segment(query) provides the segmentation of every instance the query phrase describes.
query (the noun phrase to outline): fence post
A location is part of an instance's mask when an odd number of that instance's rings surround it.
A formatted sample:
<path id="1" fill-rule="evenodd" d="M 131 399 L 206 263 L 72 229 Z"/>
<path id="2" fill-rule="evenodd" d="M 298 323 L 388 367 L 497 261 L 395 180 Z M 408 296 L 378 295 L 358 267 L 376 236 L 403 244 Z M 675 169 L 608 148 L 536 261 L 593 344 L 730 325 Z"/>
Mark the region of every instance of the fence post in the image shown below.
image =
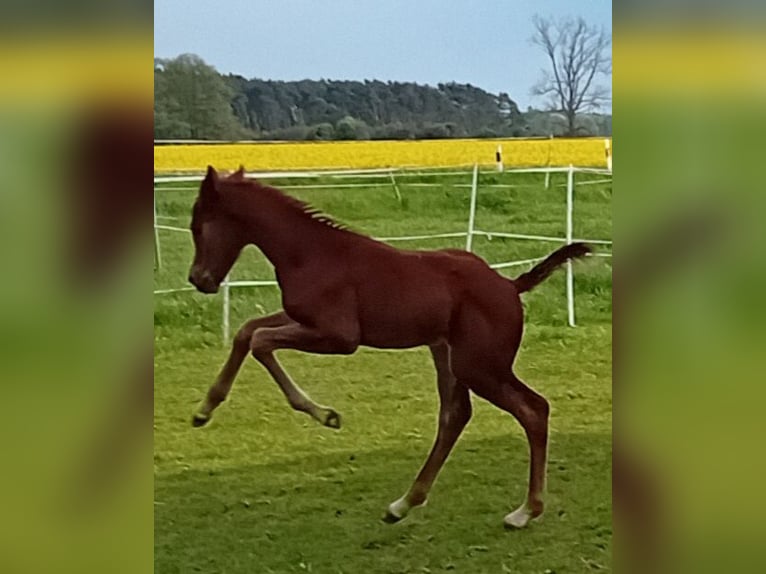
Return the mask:
<path id="1" fill-rule="evenodd" d="M 475 221 L 475 216 L 477 197 L 478 164 L 474 164 L 471 192 L 470 207 L 466 247 L 466 251 L 471 251 L 472 247 L 472 243 Z"/>
<path id="2" fill-rule="evenodd" d="M 546 167 L 550 169 L 551 165 L 552 146 L 553 134 L 550 134 L 548 142 L 548 148 L 547 163 Z M 549 189 L 550 185 L 551 173 L 550 171 L 546 171 L 545 178 L 545 189 Z"/>
<path id="3" fill-rule="evenodd" d="M 497 171 L 499 172 L 503 172 L 504 167 L 503 169 L 502 149 L 502 145 L 498 145 L 496 151 L 496 157 Z"/>
<path id="4" fill-rule="evenodd" d="M 155 187 L 153 199 L 154 219 L 154 245 L 155 265 L 156 269 L 161 269 L 161 255 L 159 237 L 159 231 L 157 227 L 157 217 L 156 194 L 156 189 Z"/>
<path id="5" fill-rule="evenodd" d="M 605 148 L 605 156 L 607 168 L 611 173 L 612 170 L 612 156 L 611 143 L 608 138 L 604 140 Z"/>
<path id="6" fill-rule="evenodd" d="M 574 167 L 570 164 L 567 174 L 566 215 L 566 241 L 567 245 L 571 244 L 573 239 L 573 204 L 574 182 Z M 567 299 L 568 321 L 569 326 L 574 327 L 575 323 L 574 296 L 574 281 L 572 260 L 568 260 L 566 270 L 566 287 Z"/>
<path id="7" fill-rule="evenodd" d="M 402 197 L 398 186 L 395 179 L 394 172 L 393 170 L 388 173 L 390 173 L 390 177 L 394 192 L 397 199 L 400 204 L 402 203 Z"/>
<path id="8" fill-rule="evenodd" d="M 230 295 L 229 276 L 227 275 L 222 282 L 223 292 L 223 313 L 222 322 L 223 340 L 224 346 L 228 346 L 229 342 L 230 326 Z"/>

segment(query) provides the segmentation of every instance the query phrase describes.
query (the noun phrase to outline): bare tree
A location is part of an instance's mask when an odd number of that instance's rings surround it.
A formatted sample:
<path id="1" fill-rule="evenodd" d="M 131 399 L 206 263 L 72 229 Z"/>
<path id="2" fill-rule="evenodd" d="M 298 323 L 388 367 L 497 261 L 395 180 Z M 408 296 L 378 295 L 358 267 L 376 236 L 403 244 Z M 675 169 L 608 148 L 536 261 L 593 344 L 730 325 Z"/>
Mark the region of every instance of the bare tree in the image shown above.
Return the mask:
<path id="1" fill-rule="evenodd" d="M 550 61 L 550 70 L 542 70 L 542 78 L 532 89 L 533 95 L 547 98 L 550 109 L 562 113 L 567 120 L 567 135 L 572 136 L 576 135 L 575 119 L 578 113 L 597 109 L 610 100 L 611 88 L 596 83 L 611 74 L 611 39 L 604 29 L 588 25 L 581 17 L 556 20 L 549 18 L 543 18 L 538 15 L 533 18 L 535 32 L 530 39 L 532 43 L 541 47 Z"/>

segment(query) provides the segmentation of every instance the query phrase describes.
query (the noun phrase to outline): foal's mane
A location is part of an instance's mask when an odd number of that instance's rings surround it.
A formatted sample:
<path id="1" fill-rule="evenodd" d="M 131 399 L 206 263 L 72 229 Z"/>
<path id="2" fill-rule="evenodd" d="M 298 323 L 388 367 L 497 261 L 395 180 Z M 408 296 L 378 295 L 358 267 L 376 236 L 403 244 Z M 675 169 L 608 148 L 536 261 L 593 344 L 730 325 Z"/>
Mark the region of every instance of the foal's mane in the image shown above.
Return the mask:
<path id="1" fill-rule="evenodd" d="M 352 232 L 345 224 L 339 222 L 319 209 L 307 202 L 300 200 L 289 195 L 277 188 L 263 184 L 256 180 L 243 178 L 230 178 L 223 180 L 229 185 L 247 187 L 251 188 L 254 193 L 263 194 L 268 194 L 268 197 L 276 201 L 276 203 L 288 208 L 291 212 L 307 220 L 314 221 L 332 229 L 341 231 Z"/>
<path id="2" fill-rule="evenodd" d="M 339 222 L 319 209 L 309 203 L 285 194 L 275 188 L 271 188 L 278 192 L 279 196 L 284 202 L 312 220 L 316 221 L 336 230 L 349 231 L 348 227 L 344 224 Z"/>

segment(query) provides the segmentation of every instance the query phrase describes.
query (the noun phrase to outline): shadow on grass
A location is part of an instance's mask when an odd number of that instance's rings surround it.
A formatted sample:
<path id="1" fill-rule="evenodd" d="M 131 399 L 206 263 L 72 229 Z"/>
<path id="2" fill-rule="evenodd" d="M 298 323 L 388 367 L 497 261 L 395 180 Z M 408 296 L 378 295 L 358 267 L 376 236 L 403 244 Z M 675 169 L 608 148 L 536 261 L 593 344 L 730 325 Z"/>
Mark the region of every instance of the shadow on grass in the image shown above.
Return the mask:
<path id="1" fill-rule="evenodd" d="M 555 434 L 551 441 L 546 514 L 541 521 L 522 531 L 508 532 L 502 529 L 502 517 L 524 499 L 527 475 L 527 445 L 518 437 L 465 437 L 458 445 L 434 487 L 429 504 L 395 526 L 380 521 L 387 504 L 405 491 L 423 461 L 424 453 L 396 449 L 333 452 L 272 464 L 254 464 L 222 469 L 187 469 L 157 476 L 155 487 L 155 573 L 193 572 L 245 573 L 278 572 L 352 573 L 357 572 L 562 572 L 609 571 L 611 559 L 611 434 L 593 434 Z"/>

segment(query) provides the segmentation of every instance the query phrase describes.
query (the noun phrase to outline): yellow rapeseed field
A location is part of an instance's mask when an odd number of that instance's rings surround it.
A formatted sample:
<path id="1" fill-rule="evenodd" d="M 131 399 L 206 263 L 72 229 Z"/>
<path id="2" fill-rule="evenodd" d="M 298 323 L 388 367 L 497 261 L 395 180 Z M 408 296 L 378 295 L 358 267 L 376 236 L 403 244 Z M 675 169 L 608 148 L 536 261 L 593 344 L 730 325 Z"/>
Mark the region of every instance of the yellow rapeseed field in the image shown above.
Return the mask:
<path id="1" fill-rule="evenodd" d="M 209 164 L 224 170 L 236 169 L 243 164 L 247 170 L 355 169 L 397 167 L 445 167 L 494 164 L 496 148 L 501 144 L 503 161 L 506 167 L 555 166 L 606 167 L 604 138 L 575 139 L 499 140 L 460 139 L 446 140 L 318 142 L 281 142 L 220 144 L 156 145 L 154 149 L 154 168 L 156 173 L 181 172 L 200 172 Z"/>

